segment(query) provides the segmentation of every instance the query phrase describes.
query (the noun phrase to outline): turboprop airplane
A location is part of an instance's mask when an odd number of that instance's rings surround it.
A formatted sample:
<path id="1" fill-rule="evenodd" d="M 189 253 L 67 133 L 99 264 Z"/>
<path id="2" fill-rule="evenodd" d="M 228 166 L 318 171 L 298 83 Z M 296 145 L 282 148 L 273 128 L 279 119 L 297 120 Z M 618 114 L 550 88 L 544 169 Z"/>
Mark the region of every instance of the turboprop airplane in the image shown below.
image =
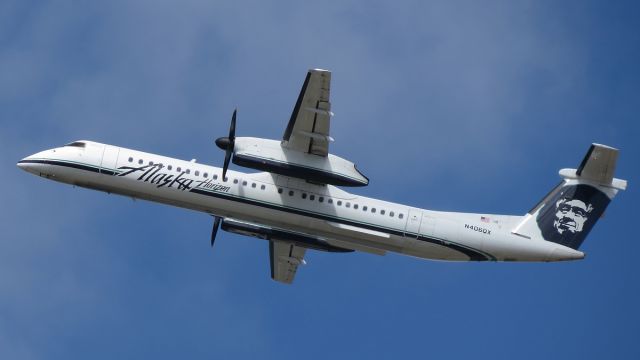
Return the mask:
<path id="1" fill-rule="evenodd" d="M 625 190 L 628 182 L 613 177 L 619 150 L 604 145 L 592 144 L 578 168 L 560 170 L 561 182 L 525 215 L 504 215 L 445 212 L 433 211 L 356 195 L 337 187 L 366 186 L 369 180 L 351 162 L 329 153 L 331 106 L 329 99 L 331 72 L 314 68 L 308 72 L 282 140 L 274 140 L 235 136 L 236 114 L 234 110 L 228 136 L 216 140 L 216 145 L 226 152 L 222 168 L 90 141 L 77 141 L 29 156 L 19 161 L 18 167 L 45 178 L 73 185 L 181 207 L 210 214 L 214 218 L 210 241 L 213 247 L 218 229 L 268 240 L 272 279 L 291 284 L 307 249 L 334 252 L 364 252 L 383 256 L 388 251 L 429 259 L 457 261 L 535 261 L 544 262 L 583 259 L 585 255 L 578 248 L 619 190 Z M 237 165 L 262 171 L 257 173 L 244 173 L 227 169 L 231 160 Z"/>

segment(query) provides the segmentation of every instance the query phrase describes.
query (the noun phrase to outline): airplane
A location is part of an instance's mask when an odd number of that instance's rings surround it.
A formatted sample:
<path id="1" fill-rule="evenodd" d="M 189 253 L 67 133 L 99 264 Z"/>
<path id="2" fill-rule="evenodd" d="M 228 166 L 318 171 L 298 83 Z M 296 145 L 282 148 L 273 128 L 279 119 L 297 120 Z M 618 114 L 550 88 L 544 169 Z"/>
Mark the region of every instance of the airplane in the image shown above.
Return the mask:
<path id="1" fill-rule="evenodd" d="M 505 215 L 433 211 L 356 195 L 339 188 L 365 186 L 370 182 L 350 161 L 329 153 L 331 112 L 330 93 L 331 71 L 311 68 L 307 73 L 282 140 L 235 136 L 237 109 L 233 112 L 228 136 L 219 138 L 214 143 L 226 153 L 222 168 L 173 158 L 92 141 L 80 140 L 26 157 L 16 164 L 19 168 L 44 178 L 78 186 L 203 212 L 214 217 L 210 241 L 212 247 L 219 229 L 269 241 L 271 278 L 282 283 L 292 283 L 308 249 L 340 253 L 356 251 L 379 255 L 391 252 L 427 259 L 454 261 L 509 261 L 546 262 L 583 259 L 586 255 L 578 249 L 617 192 L 626 189 L 627 181 L 614 178 L 618 149 L 593 143 L 578 168 L 560 170 L 561 181 L 525 215 Z M 250 173 L 228 170 L 230 160 L 236 165 L 261 171 Z"/>

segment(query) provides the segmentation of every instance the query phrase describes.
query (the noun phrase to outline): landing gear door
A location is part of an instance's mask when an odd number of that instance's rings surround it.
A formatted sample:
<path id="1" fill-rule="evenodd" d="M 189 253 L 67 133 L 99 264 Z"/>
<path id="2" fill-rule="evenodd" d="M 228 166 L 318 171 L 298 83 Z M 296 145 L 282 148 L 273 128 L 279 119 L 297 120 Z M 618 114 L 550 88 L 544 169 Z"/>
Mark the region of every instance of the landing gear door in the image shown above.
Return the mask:
<path id="1" fill-rule="evenodd" d="M 105 145 L 103 152 L 100 170 L 100 173 L 105 174 L 112 175 L 116 175 L 116 169 L 119 152 L 120 148 L 109 145 Z"/>
<path id="2" fill-rule="evenodd" d="M 417 238 L 418 234 L 420 230 L 420 226 L 422 219 L 422 211 L 410 209 L 408 215 L 408 217 L 405 229 L 405 237 Z"/>

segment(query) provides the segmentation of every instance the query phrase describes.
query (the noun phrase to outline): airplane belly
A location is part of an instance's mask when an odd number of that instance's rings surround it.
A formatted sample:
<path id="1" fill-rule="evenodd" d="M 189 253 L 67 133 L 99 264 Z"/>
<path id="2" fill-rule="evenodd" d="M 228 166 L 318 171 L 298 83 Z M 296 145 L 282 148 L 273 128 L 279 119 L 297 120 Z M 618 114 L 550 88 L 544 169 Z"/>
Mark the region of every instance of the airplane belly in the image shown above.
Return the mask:
<path id="1" fill-rule="evenodd" d="M 296 214 L 286 211 L 272 210 L 261 208 L 242 210 L 237 216 L 244 220 L 259 222 L 259 223 L 275 227 L 282 227 L 305 233 L 317 235 L 325 239 L 330 243 L 340 247 L 345 247 L 360 251 L 368 252 L 381 255 L 386 251 L 400 252 L 402 243 L 404 239 L 393 236 L 381 239 L 371 234 L 354 230 L 350 228 L 337 227 L 335 222 L 315 218 L 300 214 Z M 251 216 L 247 216 L 250 212 Z"/>
<path id="2" fill-rule="evenodd" d="M 209 213 L 213 215 L 247 221 L 275 227 L 285 228 L 317 235 L 336 240 L 371 246 L 371 241 L 361 234 L 356 233 L 342 232 L 328 224 L 326 220 L 319 219 L 304 215 L 304 209 L 295 209 L 272 202 L 261 201 L 257 199 L 241 196 L 232 190 L 230 186 L 221 186 L 217 185 L 210 190 L 205 187 L 189 186 L 161 186 L 134 177 L 106 176 L 98 174 L 82 176 L 82 181 L 76 174 L 74 184 L 89 188 L 194 210 Z M 382 247 L 386 250 L 398 251 L 400 247 L 385 243 Z"/>
<path id="3" fill-rule="evenodd" d="M 402 251 L 403 254 L 421 258 L 436 260 L 465 261 L 470 260 L 470 257 L 457 250 L 431 242 L 414 239 L 410 239 Z"/>
<path id="4" fill-rule="evenodd" d="M 356 250 L 379 254 L 389 251 L 430 259 L 455 260 L 468 260 L 468 257 L 455 250 L 432 243 L 360 228 L 356 226 L 342 225 L 326 219 L 320 219 L 304 214 L 304 209 L 294 209 L 274 203 L 257 204 L 254 199 L 244 198 L 232 193 L 229 187 L 218 188 L 214 191 L 201 188 L 161 187 L 133 178 L 94 174 L 83 177 L 83 181 L 75 180 L 76 185 L 132 197 L 166 204 L 226 217 L 317 235 L 338 246 L 347 247 Z"/>

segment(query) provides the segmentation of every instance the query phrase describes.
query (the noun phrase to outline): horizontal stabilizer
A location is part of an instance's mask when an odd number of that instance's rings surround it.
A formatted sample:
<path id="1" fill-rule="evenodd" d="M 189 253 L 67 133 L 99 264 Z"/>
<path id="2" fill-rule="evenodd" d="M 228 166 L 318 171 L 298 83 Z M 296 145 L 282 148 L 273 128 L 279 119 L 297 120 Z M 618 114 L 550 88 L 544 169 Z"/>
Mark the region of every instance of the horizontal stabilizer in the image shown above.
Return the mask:
<path id="1" fill-rule="evenodd" d="M 576 171 L 576 175 L 580 178 L 589 181 L 598 182 L 596 183 L 607 185 L 611 184 L 613 180 L 618 156 L 618 149 L 607 146 L 593 143 Z"/>
<path id="2" fill-rule="evenodd" d="M 578 168 L 579 169 L 562 169 L 559 173 L 561 177 L 568 180 L 575 179 L 598 184 L 603 186 L 610 187 L 620 190 L 625 190 L 627 185 L 625 180 L 614 178 L 615 171 L 618 155 L 618 150 L 609 146 L 593 143 Z"/>

